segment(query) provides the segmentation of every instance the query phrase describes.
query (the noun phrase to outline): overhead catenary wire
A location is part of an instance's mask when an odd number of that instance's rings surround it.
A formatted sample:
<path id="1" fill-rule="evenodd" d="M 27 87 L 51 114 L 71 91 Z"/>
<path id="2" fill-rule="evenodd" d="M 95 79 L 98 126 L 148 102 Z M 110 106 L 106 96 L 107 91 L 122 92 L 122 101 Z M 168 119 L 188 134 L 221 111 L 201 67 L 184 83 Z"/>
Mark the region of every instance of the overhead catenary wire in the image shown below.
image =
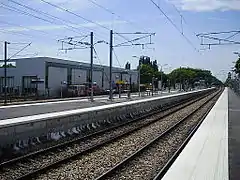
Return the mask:
<path id="1" fill-rule="evenodd" d="M 103 64 L 102 64 L 99 56 L 95 48 L 93 48 L 95 54 L 97 59 L 98 59 L 99 62 L 101 67 L 103 67 Z M 105 71 L 103 71 L 105 76 L 107 80 L 108 82 L 109 80 L 109 78 Z"/>
<path id="2" fill-rule="evenodd" d="M 10 31 L 4 29 L 0 29 L 0 33 L 4 33 L 20 36 L 18 35 L 22 35 L 25 36 L 29 38 L 32 37 L 33 39 L 33 36 L 25 33 L 20 32 Z"/>
<path id="3" fill-rule="evenodd" d="M 221 38 L 213 37 L 205 35 L 201 35 L 203 36 L 199 36 L 201 37 L 213 40 L 219 41 L 218 45 L 219 44 L 220 45 L 222 41 L 225 42 L 236 44 L 240 44 L 240 42 L 236 41 L 229 40 Z M 211 45 L 210 43 L 209 45 Z"/>
<path id="4" fill-rule="evenodd" d="M 170 17 L 161 9 L 159 5 L 158 5 L 152 0 L 149 1 L 153 4 L 154 4 L 161 13 L 162 14 L 166 17 L 166 18 L 173 26 L 183 37 L 192 47 L 195 51 L 199 52 L 195 46 L 193 44 L 181 31 L 177 26 L 171 19 L 172 18 L 168 18 Z"/>
<path id="5" fill-rule="evenodd" d="M 0 3 L 2 6 L 0 6 L 1 8 L 6 9 L 10 11 L 16 12 L 21 14 L 33 17 L 44 21 L 52 24 L 53 22 L 43 18 L 39 17 L 23 11 L 19 9 L 9 5 L 3 4 L 5 3 Z"/>
<path id="6" fill-rule="evenodd" d="M 48 33 L 44 31 L 31 28 L 20 25 L 14 23 L 10 23 L 5 21 L 0 20 L 0 24 L 1 23 L 14 26 L 20 27 L 24 29 L 35 31 L 40 32 L 46 35 L 48 35 L 48 39 L 50 39 L 56 41 L 57 40 L 57 36 L 56 39 L 51 38 L 52 34 Z M 23 34 L 28 36 L 29 36 L 29 34 Z M 35 35 L 30 35 L 32 36 L 38 37 Z M 13 32 L 15 31 L 11 31 L 9 32 Z"/>
<path id="7" fill-rule="evenodd" d="M 29 46 L 32 44 L 30 43 L 28 44 L 14 54 L 7 59 L 9 60 L 21 52 Z"/>
<path id="8" fill-rule="evenodd" d="M 48 23 L 53 24 L 60 25 L 54 21 L 52 21 L 48 19 L 43 18 L 30 13 L 24 11 L 15 7 L 9 5 L 3 4 L 5 3 L 0 3 L 0 4 L 4 6 L 0 6 L 2 8 L 15 12 L 28 16 L 44 21 Z M 63 28 L 67 29 L 74 32 L 78 34 L 83 34 L 78 31 L 74 30 L 75 27 L 72 26 L 67 24 L 63 24 Z"/>
<path id="9" fill-rule="evenodd" d="M 13 0 L 9 0 L 9 1 L 18 5 L 25 8 L 40 14 L 45 16 L 46 17 L 56 20 L 66 23 L 66 25 L 70 25 L 68 24 L 75 25 L 73 26 L 69 26 L 72 28 L 76 30 L 81 32 L 81 29 L 80 29 L 76 27 L 75 26 L 78 26 L 85 29 L 85 30 L 89 30 L 94 31 L 94 29 L 87 27 L 86 27 L 83 25 L 78 24 L 73 22 L 72 21 L 63 19 L 48 13 L 37 9 L 35 9 L 26 5 L 20 3 Z"/>
<path id="10" fill-rule="evenodd" d="M 230 31 L 224 31 L 216 32 L 202 33 L 197 34 L 197 36 L 206 35 L 210 35 L 223 34 L 236 33 L 240 33 L 240 30 L 234 30 Z"/>
<path id="11" fill-rule="evenodd" d="M 42 1 L 44 3 L 45 3 L 60 10 L 68 13 L 82 19 L 83 20 L 87 22 L 93 23 L 94 24 L 106 30 L 109 30 L 110 32 L 111 29 L 99 23 L 95 22 L 94 21 L 84 17 L 78 13 L 76 13 L 72 11 L 61 6 L 57 5 L 45 0 L 39 0 Z M 130 40 L 129 39 L 122 35 L 118 33 L 114 33 L 116 34 L 122 38 L 126 40 Z"/>
<path id="12" fill-rule="evenodd" d="M 115 58 L 117 61 L 120 68 L 122 68 L 122 67 L 118 58 L 114 49 L 113 47 L 113 53 L 115 57 Z"/>
<path id="13" fill-rule="evenodd" d="M 239 41 L 229 40 L 231 39 L 240 33 L 240 30 L 234 30 L 230 31 L 225 31 L 217 32 L 201 33 L 197 34 L 201 39 L 201 45 L 207 45 L 208 47 L 209 50 L 211 46 L 224 45 L 239 45 L 240 43 Z M 214 43 L 203 43 L 204 39 L 208 39 L 212 40 L 217 41 L 217 43 L 213 42 Z M 224 38 L 221 38 L 218 36 L 223 34 L 231 34 L 231 35 Z"/>
<path id="14" fill-rule="evenodd" d="M 61 10 L 69 13 L 82 19 L 88 22 L 90 22 L 99 26 L 105 29 L 109 30 L 110 29 L 105 26 L 95 22 L 84 17 L 65 8 L 61 6 L 54 4 L 44 0 L 39 0 L 41 1 L 48 4 L 49 5 Z"/>
<path id="15" fill-rule="evenodd" d="M 25 42 L 10 42 L 11 44 L 18 45 L 26 45 L 30 43 Z"/>
<path id="16" fill-rule="evenodd" d="M 227 40 L 232 38 L 239 34 L 240 34 L 240 31 L 235 33 L 234 34 L 229 36 L 226 38 L 224 39 L 228 39 Z"/>
<path id="17" fill-rule="evenodd" d="M 152 35 L 144 35 L 146 36 L 139 37 L 132 40 L 129 40 L 125 42 L 115 45 L 113 46 L 116 47 L 123 46 L 123 45 L 128 43 L 132 43 L 132 45 L 134 45 L 133 42 L 143 39 L 147 37 L 150 37 Z"/>
<path id="18" fill-rule="evenodd" d="M 119 15 L 108 8 L 107 8 L 93 0 L 87 0 L 98 7 L 111 14 L 119 18 L 120 19 L 122 19 L 133 26 L 133 27 L 137 27 L 139 26 L 134 24 L 136 23 L 129 21 L 131 20 L 128 20 L 125 18 Z M 142 29 L 146 32 L 148 31 L 144 28 L 140 28 Z"/>
<path id="19" fill-rule="evenodd" d="M 176 6 L 177 5 L 175 5 L 169 0 L 167 1 L 172 5 L 175 10 L 179 15 L 181 18 L 181 22 L 182 24 L 182 20 L 187 26 L 188 24 L 185 18 L 181 12 Z M 190 29 L 194 35 L 198 38 L 200 37 L 196 36 L 198 34 L 190 28 Z"/>

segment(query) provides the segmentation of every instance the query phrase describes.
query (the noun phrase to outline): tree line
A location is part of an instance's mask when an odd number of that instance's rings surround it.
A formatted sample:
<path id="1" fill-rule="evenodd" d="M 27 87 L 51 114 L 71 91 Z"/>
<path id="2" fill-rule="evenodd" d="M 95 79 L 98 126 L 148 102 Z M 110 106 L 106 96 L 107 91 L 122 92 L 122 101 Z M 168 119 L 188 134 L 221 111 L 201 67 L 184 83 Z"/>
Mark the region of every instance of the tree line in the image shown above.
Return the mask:
<path id="1" fill-rule="evenodd" d="M 145 56 L 141 56 L 139 62 L 140 66 L 137 67 L 138 71 L 140 67 L 141 80 L 141 84 L 148 84 L 152 83 L 153 77 L 154 79 L 155 87 L 158 87 L 158 83 L 161 79 L 161 77 L 163 81 L 162 83 L 164 87 L 168 87 L 170 86 L 174 87 L 176 83 L 178 83 L 182 84 L 182 86 L 183 90 L 187 85 L 188 88 L 192 88 L 196 86 L 198 81 L 199 82 L 203 81 L 205 85 L 210 86 L 214 84 L 215 85 L 222 85 L 222 82 L 212 75 L 211 71 L 203 69 L 192 68 L 188 67 L 183 67 L 177 68 L 173 70 L 168 74 L 166 74 L 160 70 L 156 60 L 151 61 L 150 57 Z M 240 65 L 240 60 L 239 63 Z"/>
<path id="2" fill-rule="evenodd" d="M 240 74 L 240 55 L 235 63 L 234 67 L 233 72 L 235 72 L 237 76 L 235 76 L 233 79 L 231 78 L 232 76 L 231 72 L 229 72 L 226 80 L 224 84 L 226 85 L 224 86 L 232 87 L 236 89 L 236 88 L 238 89 L 240 88 L 239 85 L 239 83 L 235 80 L 239 79 L 236 77 L 238 76 L 239 78 Z"/>

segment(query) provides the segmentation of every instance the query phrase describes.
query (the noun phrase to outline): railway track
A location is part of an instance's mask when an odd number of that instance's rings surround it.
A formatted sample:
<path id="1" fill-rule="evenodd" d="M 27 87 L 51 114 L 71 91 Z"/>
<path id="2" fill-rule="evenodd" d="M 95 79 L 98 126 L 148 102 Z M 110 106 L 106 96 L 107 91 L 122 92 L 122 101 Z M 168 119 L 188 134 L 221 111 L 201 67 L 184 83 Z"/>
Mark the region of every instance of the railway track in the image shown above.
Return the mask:
<path id="1" fill-rule="evenodd" d="M 52 168 L 59 167 L 63 164 L 68 162 L 73 161 L 82 155 L 82 156 L 87 155 L 96 149 L 108 144 L 118 139 L 128 135 L 145 127 L 153 124 L 163 118 L 167 117 L 173 113 L 180 111 L 184 111 L 185 108 L 197 103 L 204 101 L 208 97 L 204 96 L 205 97 L 198 98 L 177 106 L 165 108 L 165 110 L 156 115 L 156 112 L 148 114 L 143 117 L 138 118 L 131 121 L 125 124 L 118 125 L 114 127 L 90 135 L 83 138 L 75 139 L 71 141 L 63 143 L 59 145 L 30 154 L 4 163 L 0 164 L 0 179 L 26 179 L 34 177 L 36 174 L 43 173 Z M 56 179 L 61 176 L 57 175 L 59 176 L 52 178 L 39 176 L 41 180 L 43 178 Z M 155 115 L 153 118 L 154 113 Z"/>
<path id="2" fill-rule="evenodd" d="M 214 96 L 207 101 L 206 104 L 201 105 L 200 107 L 178 121 L 178 122 L 171 126 L 163 132 L 157 135 L 154 139 L 138 150 L 120 162 L 112 168 L 95 179 L 98 180 L 103 180 L 109 179 L 113 180 L 124 179 L 137 179 L 140 177 L 147 180 L 150 179 L 157 180 L 162 178 L 177 157 L 186 145 L 203 121 L 206 116 L 209 112 L 219 97 L 217 93 L 216 96 Z"/>

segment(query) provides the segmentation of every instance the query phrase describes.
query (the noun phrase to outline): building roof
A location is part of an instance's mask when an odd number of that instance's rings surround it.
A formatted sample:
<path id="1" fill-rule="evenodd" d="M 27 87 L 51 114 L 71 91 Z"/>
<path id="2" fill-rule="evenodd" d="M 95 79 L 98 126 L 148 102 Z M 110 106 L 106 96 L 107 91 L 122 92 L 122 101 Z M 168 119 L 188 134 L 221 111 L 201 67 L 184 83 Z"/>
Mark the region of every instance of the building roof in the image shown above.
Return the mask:
<path id="1" fill-rule="evenodd" d="M 79 61 L 69 60 L 56 58 L 48 57 L 32 57 L 30 58 L 22 58 L 12 59 L 12 61 L 29 60 L 35 60 L 44 59 L 44 61 L 49 62 L 53 62 L 67 64 L 79 66 L 80 65 L 88 67 L 90 67 L 90 63 L 87 63 Z M 123 68 L 115 67 L 113 67 L 113 72 L 117 72 L 119 71 L 121 72 L 126 69 Z M 94 64 L 94 67 L 101 68 L 109 68 L 109 66 L 104 65 Z M 135 72 L 137 70 L 130 70 L 131 72 Z"/>

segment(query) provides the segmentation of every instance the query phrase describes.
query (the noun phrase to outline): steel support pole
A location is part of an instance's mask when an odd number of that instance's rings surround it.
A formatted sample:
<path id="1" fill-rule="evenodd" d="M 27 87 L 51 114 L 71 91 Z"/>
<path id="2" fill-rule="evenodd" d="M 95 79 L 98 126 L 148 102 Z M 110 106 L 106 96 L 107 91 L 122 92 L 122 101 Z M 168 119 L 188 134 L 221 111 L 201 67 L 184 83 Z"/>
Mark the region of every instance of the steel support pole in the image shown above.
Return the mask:
<path id="1" fill-rule="evenodd" d="M 94 99 L 93 98 L 93 47 L 94 49 L 93 40 L 93 32 L 91 32 L 90 38 L 91 36 L 91 41 L 90 56 L 91 61 L 90 65 L 91 63 L 90 67 L 91 65 L 90 69 L 91 68 L 90 72 L 90 76 L 91 90 L 91 95 L 90 99 L 92 103 Z"/>
<path id="2" fill-rule="evenodd" d="M 162 65 L 161 68 L 161 95 L 162 93 L 162 89 L 163 85 L 162 87 L 163 83 L 163 78 Z"/>
<path id="3" fill-rule="evenodd" d="M 152 97 L 154 94 L 154 77 L 152 77 Z"/>
<path id="4" fill-rule="evenodd" d="M 60 97 L 63 98 L 63 91 L 62 93 L 63 89 L 62 91 L 63 82 L 61 80 L 61 88 Z"/>
<path id="5" fill-rule="evenodd" d="M 140 83 L 141 80 L 141 76 L 140 78 L 141 74 L 141 70 L 140 72 L 141 68 L 141 64 L 139 60 L 139 64 L 138 77 L 138 86 L 139 98 L 141 95 L 141 86 L 140 88 L 141 81 Z"/>
<path id="6" fill-rule="evenodd" d="M 130 99 L 131 98 L 132 84 L 132 75 L 130 73 L 129 82 L 129 91 L 128 98 Z"/>
<path id="7" fill-rule="evenodd" d="M 4 105 L 8 104 L 7 103 L 7 46 L 8 42 L 5 41 L 4 44 Z"/>
<path id="8" fill-rule="evenodd" d="M 113 97 L 113 93 L 112 90 L 113 92 L 112 85 L 112 58 L 113 44 L 113 30 L 110 30 L 110 52 L 109 56 L 110 64 L 110 70 L 109 74 L 110 72 L 109 78 L 110 76 L 109 87 L 109 98 L 111 101 Z"/>

